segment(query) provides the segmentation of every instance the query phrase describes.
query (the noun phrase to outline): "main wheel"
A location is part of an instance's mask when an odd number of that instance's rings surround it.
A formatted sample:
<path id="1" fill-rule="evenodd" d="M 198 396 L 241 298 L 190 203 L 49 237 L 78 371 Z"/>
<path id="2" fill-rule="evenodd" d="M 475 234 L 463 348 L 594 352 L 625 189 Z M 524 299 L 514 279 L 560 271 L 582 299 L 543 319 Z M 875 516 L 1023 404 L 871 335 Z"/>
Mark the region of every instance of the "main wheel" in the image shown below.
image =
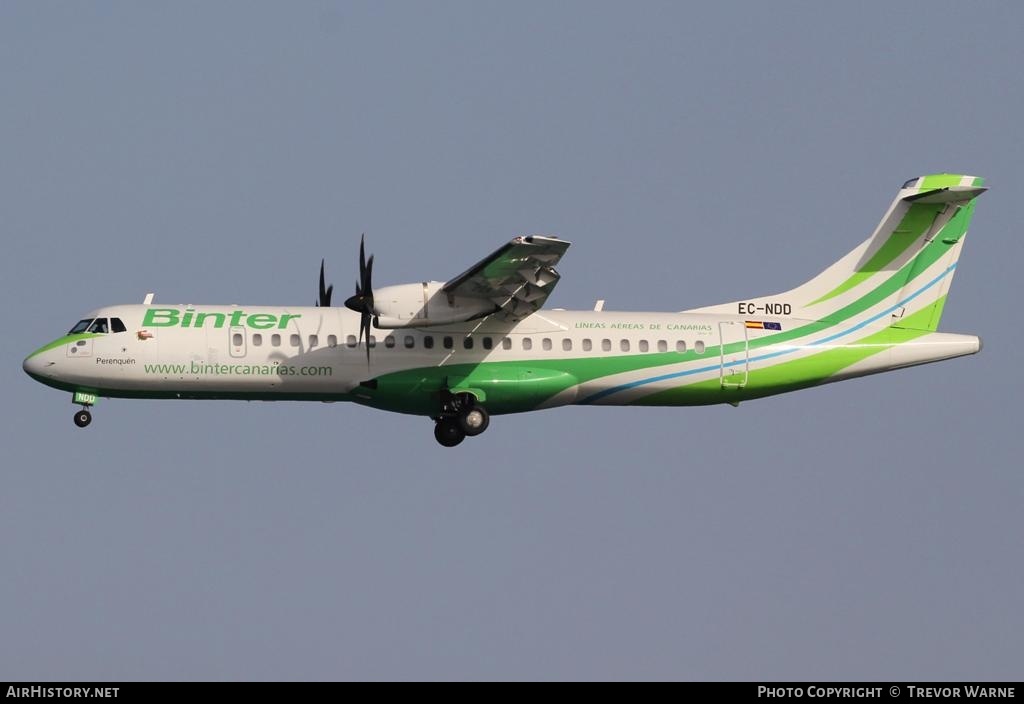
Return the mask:
<path id="1" fill-rule="evenodd" d="M 92 419 L 91 414 L 88 410 L 83 409 L 75 413 L 74 418 L 74 422 L 78 427 L 83 428 L 89 425 Z"/>
<path id="2" fill-rule="evenodd" d="M 478 435 L 484 432 L 489 425 L 489 414 L 483 406 L 477 405 L 473 405 L 458 416 L 458 425 L 466 436 L 471 437 Z"/>
<path id="3" fill-rule="evenodd" d="M 435 438 L 443 447 L 453 447 L 461 443 L 464 439 L 466 435 L 454 418 L 445 418 L 440 420 L 436 423 L 434 431 Z"/>

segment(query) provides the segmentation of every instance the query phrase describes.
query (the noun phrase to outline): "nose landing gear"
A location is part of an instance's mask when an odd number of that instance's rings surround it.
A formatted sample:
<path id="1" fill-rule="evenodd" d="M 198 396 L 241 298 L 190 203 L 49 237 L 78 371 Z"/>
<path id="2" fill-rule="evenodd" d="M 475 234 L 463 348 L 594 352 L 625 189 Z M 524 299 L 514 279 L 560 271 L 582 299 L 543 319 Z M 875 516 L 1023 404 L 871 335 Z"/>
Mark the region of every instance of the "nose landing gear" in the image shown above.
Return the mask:
<path id="1" fill-rule="evenodd" d="M 72 402 L 76 405 L 81 405 L 81 410 L 76 412 L 73 419 L 76 426 L 80 428 L 85 428 L 91 423 L 92 417 L 89 408 L 97 402 L 97 393 L 90 391 L 75 391 L 73 395 Z"/>
<path id="2" fill-rule="evenodd" d="M 435 438 L 443 447 L 453 447 L 459 444 L 467 437 L 474 437 L 484 432 L 489 425 L 489 414 L 484 406 L 480 405 L 472 394 L 467 393 L 455 394 L 446 391 L 443 398 L 441 415 L 435 418 L 436 423 L 434 431 Z"/>
<path id="3" fill-rule="evenodd" d="M 91 423 L 92 417 L 90 411 L 84 408 L 82 410 L 78 411 L 74 414 L 74 422 L 76 426 L 83 428 L 87 426 Z"/>

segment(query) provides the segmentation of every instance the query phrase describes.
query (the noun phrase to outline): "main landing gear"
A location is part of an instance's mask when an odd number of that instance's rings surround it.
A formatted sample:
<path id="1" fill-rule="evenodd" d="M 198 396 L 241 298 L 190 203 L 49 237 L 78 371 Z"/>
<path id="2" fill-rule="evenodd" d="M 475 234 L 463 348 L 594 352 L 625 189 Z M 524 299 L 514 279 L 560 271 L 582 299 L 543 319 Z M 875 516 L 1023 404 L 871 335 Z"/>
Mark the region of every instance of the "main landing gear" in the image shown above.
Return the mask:
<path id="1" fill-rule="evenodd" d="M 81 409 L 74 414 L 74 421 L 75 425 L 81 428 L 87 427 L 91 423 L 92 417 L 90 411 L 86 408 Z"/>
<path id="2" fill-rule="evenodd" d="M 443 447 L 453 447 L 459 444 L 467 437 L 473 437 L 484 432 L 489 425 L 489 414 L 485 408 L 477 402 L 474 396 L 468 393 L 456 394 L 445 392 L 442 404 L 442 414 L 437 417 L 434 432 L 435 438 Z"/>

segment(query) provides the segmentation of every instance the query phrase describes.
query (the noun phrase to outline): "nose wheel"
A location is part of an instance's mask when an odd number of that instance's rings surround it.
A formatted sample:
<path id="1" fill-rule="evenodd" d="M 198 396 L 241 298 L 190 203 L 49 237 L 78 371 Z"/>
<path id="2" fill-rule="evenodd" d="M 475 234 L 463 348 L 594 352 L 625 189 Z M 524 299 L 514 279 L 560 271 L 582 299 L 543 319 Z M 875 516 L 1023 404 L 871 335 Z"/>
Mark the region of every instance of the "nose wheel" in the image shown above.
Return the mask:
<path id="1" fill-rule="evenodd" d="M 91 412 L 84 408 L 82 410 L 78 411 L 74 414 L 74 421 L 75 425 L 81 428 L 87 427 L 91 422 L 92 419 Z"/>

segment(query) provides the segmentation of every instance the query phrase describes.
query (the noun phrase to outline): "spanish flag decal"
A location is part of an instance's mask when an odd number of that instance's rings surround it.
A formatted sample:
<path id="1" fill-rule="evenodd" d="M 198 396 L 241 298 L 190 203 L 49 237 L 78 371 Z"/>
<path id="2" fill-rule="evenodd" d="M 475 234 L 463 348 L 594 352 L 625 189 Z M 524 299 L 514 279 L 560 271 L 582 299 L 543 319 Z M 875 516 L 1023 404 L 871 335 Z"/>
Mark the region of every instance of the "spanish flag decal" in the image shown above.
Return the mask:
<path id="1" fill-rule="evenodd" d="M 754 321 L 745 321 L 745 327 L 749 329 L 760 329 L 778 331 L 782 330 L 781 324 L 776 322 Z"/>

